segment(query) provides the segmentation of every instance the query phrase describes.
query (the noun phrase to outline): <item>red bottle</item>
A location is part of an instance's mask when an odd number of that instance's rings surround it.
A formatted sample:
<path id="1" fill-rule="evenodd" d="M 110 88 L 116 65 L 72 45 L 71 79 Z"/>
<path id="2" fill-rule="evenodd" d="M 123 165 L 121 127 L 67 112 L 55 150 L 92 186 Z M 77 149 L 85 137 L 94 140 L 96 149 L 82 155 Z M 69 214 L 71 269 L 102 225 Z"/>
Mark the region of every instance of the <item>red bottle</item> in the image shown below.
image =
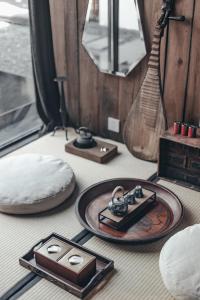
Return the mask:
<path id="1" fill-rule="evenodd" d="M 182 133 L 181 132 L 181 122 L 177 121 L 175 123 L 174 121 L 173 131 L 174 135 Z"/>
<path id="2" fill-rule="evenodd" d="M 181 128 L 181 135 L 183 136 L 187 136 L 188 134 L 188 125 L 186 123 L 182 123 Z"/>
<path id="3" fill-rule="evenodd" d="M 196 126 L 190 125 L 188 129 L 188 137 L 191 138 L 196 138 L 197 131 L 197 127 Z"/>

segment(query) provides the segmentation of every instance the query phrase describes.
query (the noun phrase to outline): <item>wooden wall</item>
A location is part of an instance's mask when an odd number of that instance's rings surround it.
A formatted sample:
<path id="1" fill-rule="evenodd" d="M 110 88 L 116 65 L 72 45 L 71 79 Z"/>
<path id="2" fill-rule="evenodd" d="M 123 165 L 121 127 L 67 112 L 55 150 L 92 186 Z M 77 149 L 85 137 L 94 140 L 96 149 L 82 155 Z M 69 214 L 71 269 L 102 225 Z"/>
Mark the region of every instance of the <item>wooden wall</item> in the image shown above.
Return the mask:
<path id="1" fill-rule="evenodd" d="M 122 140 L 122 129 L 128 113 L 135 97 L 144 78 L 147 66 L 148 56 L 135 68 L 127 78 L 120 78 L 100 73 L 92 61 L 83 47 L 81 41 L 88 0 L 49 0 L 50 2 L 54 47 L 57 72 L 59 75 L 66 74 L 69 78 L 65 88 L 67 108 L 74 126 L 82 125 L 87 126 L 97 134 L 118 140 Z M 163 84 L 164 88 L 164 99 L 168 123 L 170 125 L 176 120 L 192 121 L 198 123 L 200 119 L 200 93 L 198 88 L 200 87 L 200 49 L 199 45 L 200 29 L 200 0 L 176 0 L 176 15 L 185 15 L 186 19 L 185 23 L 181 22 L 170 21 L 168 32 L 163 39 L 161 60 Z M 140 2 L 143 23 L 148 52 L 150 51 L 152 34 L 155 22 L 159 15 L 162 2 L 161 0 L 139 0 Z M 107 120 L 108 116 L 120 119 L 121 123 L 121 130 L 120 134 L 112 133 L 107 130 Z"/>

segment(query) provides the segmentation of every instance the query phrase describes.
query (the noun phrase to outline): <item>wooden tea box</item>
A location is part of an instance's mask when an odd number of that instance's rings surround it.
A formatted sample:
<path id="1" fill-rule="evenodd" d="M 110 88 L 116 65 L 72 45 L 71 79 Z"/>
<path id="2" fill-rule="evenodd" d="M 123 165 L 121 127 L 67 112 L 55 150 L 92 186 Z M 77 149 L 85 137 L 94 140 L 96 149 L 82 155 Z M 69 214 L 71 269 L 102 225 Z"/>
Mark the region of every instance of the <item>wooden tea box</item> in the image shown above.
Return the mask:
<path id="1" fill-rule="evenodd" d="M 53 272 L 56 274 L 61 276 L 77 284 L 81 285 L 85 283 L 95 274 L 96 270 L 96 258 L 93 256 L 75 247 L 72 248 L 72 246 L 56 238 L 52 238 L 41 246 L 39 249 L 34 250 L 35 260 L 36 258 L 36 263 Z M 71 263 L 70 259 L 75 259 Z"/>
<path id="2" fill-rule="evenodd" d="M 197 129 L 197 138 L 191 138 L 173 134 L 173 128 L 169 128 L 160 139 L 159 151 L 158 172 L 158 176 L 161 177 L 178 180 L 187 186 L 192 186 L 200 188 L 200 128 Z"/>

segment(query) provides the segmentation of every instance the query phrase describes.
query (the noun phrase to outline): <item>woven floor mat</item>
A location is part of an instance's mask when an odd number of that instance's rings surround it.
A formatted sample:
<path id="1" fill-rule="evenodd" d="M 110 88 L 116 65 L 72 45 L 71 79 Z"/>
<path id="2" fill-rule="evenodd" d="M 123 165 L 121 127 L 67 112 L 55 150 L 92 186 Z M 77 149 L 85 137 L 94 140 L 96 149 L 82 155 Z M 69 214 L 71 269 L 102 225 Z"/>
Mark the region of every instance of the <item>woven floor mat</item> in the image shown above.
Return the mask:
<path id="1" fill-rule="evenodd" d="M 77 181 L 77 190 L 70 201 L 71 205 L 64 205 L 52 212 L 38 216 L 24 217 L 8 216 L 0 213 L 0 237 L 1 241 L 0 262 L 0 296 L 3 294 L 25 275 L 29 272 L 18 264 L 18 259 L 23 255 L 38 241 L 42 238 L 53 232 L 63 235 L 68 238 L 71 238 L 83 229 L 76 218 L 74 210 L 74 203 L 77 195 L 80 191 L 101 180 L 119 177 L 136 177 L 146 179 L 156 171 L 156 164 L 144 162 L 132 157 L 131 155 L 123 144 L 112 142 L 118 145 L 120 154 L 114 159 L 107 164 L 103 165 L 69 154 L 64 151 L 64 146 L 66 142 L 64 136 L 64 132 L 56 132 L 56 136 L 47 135 L 16 151 L 9 155 L 20 155 L 24 153 L 37 153 L 54 155 L 67 161 L 71 166 L 75 173 Z M 74 130 L 69 129 L 69 141 L 75 137 Z"/>
<path id="2" fill-rule="evenodd" d="M 19 280 L 29 271 L 20 266 L 18 260 L 23 255 L 35 244 L 41 239 L 47 236 L 53 232 L 56 232 L 67 237 L 71 238 L 77 234 L 83 229 L 75 217 L 74 207 L 72 204 L 69 208 L 64 207 L 57 209 L 57 214 L 55 211 L 51 213 L 40 215 L 42 216 L 21 217 L 9 216 L 1 214 L 0 217 L 0 236 L 1 240 L 0 263 L 0 296 L 4 293 Z"/>
<path id="3" fill-rule="evenodd" d="M 200 223 L 200 192 L 189 189 L 164 180 L 160 180 L 158 183 L 171 190 L 178 196 L 182 203 L 184 208 L 184 217 L 182 223 L 179 227 L 178 230 L 182 229 L 188 226 L 198 223 Z"/>
<path id="4" fill-rule="evenodd" d="M 120 299 L 121 300 L 168 300 L 172 299 L 163 285 L 159 272 L 158 264 L 159 252 L 157 250 L 161 245 L 154 245 L 146 247 L 120 246 L 108 243 L 95 237 L 94 237 L 85 244 L 85 246 L 114 260 L 115 262 L 115 270 L 106 285 L 98 290 L 96 288 L 87 299 L 110 300 Z M 46 300 L 50 299 L 69 300 L 73 300 L 78 299 L 63 290 L 44 280 L 42 280 L 29 290 L 22 296 L 21 295 L 20 300 L 30 300 L 41 299 Z"/>
<path id="5" fill-rule="evenodd" d="M 158 263 L 160 250 L 168 237 L 158 242 L 152 244 L 141 246 L 130 246 L 118 245 L 106 242 L 96 237 L 92 237 L 84 246 L 85 246 L 93 250 L 114 260 L 115 262 L 115 270 L 112 277 L 109 279 L 108 283 L 97 292 L 97 289 L 89 298 L 96 300 L 110 300 L 114 299 L 127 300 L 169 300 L 173 299 L 163 285 L 160 274 Z M 159 183 L 168 188 L 177 194 L 184 205 L 185 211 L 185 216 L 183 221 L 177 230 L 195 223 L 200 223 L 200 193 L 176 185 L 163 180 L 159 181 Z M 19 298 L 22 300 L 28 300 L 41 299 L 46 300 L 50 299 L 69 300 L 75 300 L 76 298 L 68 293 L 45 280 L 42 280 Z"/>

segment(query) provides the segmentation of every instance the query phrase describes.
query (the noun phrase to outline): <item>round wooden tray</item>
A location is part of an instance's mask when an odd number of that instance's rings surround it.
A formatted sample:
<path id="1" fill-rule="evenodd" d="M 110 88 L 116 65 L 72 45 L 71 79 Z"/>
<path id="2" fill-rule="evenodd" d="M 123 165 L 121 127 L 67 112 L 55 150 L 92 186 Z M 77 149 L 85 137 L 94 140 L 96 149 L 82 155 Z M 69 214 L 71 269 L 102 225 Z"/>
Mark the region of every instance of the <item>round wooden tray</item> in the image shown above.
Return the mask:
<path id="1" fill-rule="evenodd" d="M 144 180 L 125 178 L 120 178 L 104 181 L 103 181 L 90 187 L 81 193 L 76 202 L 76 213 L 81 224 L 89 231 L 101 238 L 107 239 L 107 240 L 120 243 L 131 243 L 138 244 L 152 242 L 164 237 L 170 233 L 179 225 L 183 215 L 183 207 L 179 199 L 174 193 L 162 186 Z M 126 230 L 122 231 L 116 230 L 98 222 L 98 214 L 102 209 L 106 207 L 111 198 L 112 191 L 117 185 L 121 185 L 128 191 L 138 185 L 156 192 L 157 198 L 157 204 L 143 217 L 136 223 Z"/>

